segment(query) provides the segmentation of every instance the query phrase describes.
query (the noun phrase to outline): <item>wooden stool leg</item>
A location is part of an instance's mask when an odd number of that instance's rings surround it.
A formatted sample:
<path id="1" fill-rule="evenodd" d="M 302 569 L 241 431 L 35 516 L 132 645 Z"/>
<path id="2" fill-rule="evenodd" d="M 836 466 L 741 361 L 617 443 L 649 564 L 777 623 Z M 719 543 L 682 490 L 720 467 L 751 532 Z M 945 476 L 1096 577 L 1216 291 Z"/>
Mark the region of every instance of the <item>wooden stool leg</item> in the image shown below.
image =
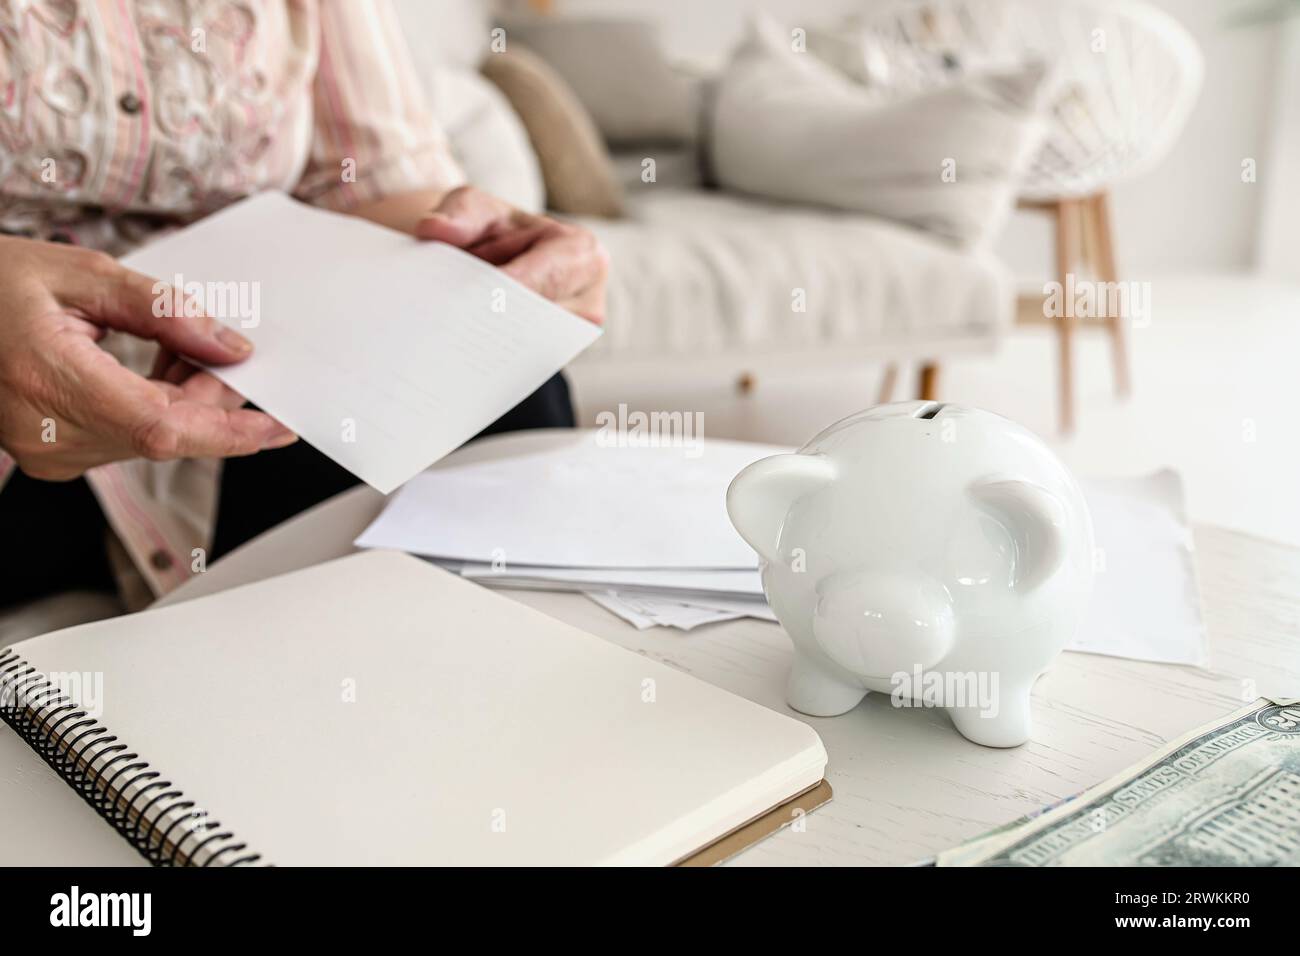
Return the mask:
<path id="1" fill-rule="evenodd" d="M 1109 198 L 1107 193 L 1099 193 L 1090 200 L 1091 226 L 1097 238 L 1098 260 L 1094 265 L 1100 280 L 1107 283 L 1116 283 L 1118 279 L 1109 211 Z M 1116 392 L 1121 398 L 1131 395 L 1131 381 L 1127 341 L 1126 316 L 1107 314 L 1106 321 L 1111 340 L 1113 369 Z"/>
<path id="2" fill-rule="evenodd" d="M 919 399 L 927 401 L 937 400 L 937 392 L 939 372 L 938 363 L 928 362 L 921 366 L 919 372 Z"/>
<path id="3" fill-rule="evenodd" d="M 882 404 L 890 402 L 896 388 L 898 375 L 898 363 L 888 363 L 884 368 L 876 404 Z"/>
<path id="4" fill-rule="evenodd" d="M 1075 423 L 1074 392 L 1074 337 L 1076 322 L 1073 312 L 1073 305 L 1063 293 L 1061 300 L 1061 314 L 1055 317 L 1058 342 L 1059 366 L 1059 422 L 1062 433 L 1072 433 Z M 1068 276 L 1078 259 L 1077 248 L 1080 235 L 1080 204 L 1078 200 L 1064 199 L 1058 202 L 1055 210 L 1056 224 L 1055 237 L 1057 278 L 1064 290 L 1069 288 Z"/>
<path id="5" fill-rule="evenodd" d="M 1080 201 L 1079 208 L 1081 252 L 1081 265 L 1087 268 L 1087 276 L 1082 275 L 1076 269 L 1076 283 L 1085 278 L 1101 281 L 1102 252 L 1100 231 L 1096 216 L 1096 208 L 1095 197 L 1089 197 Z"/>

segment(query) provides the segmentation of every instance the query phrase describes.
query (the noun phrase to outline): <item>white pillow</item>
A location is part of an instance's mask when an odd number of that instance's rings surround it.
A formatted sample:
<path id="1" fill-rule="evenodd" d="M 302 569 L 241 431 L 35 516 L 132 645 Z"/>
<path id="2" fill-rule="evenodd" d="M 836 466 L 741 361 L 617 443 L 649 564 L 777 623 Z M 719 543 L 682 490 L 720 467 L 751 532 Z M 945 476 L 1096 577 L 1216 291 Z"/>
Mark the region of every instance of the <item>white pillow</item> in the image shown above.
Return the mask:
<path id="1" fill-rule="evenodd" d="M 478 72 L 449 67 L 436 69 L 424 79 L 432 111 L 447 134 L 454 155 L 464 171 L 469 183 L 504 199 L 524 211 L 539 212 L 545 208 L 545 189 L 539 163 L 523 124 L 501 92 Z"/>
<path id="2" fill-rule="evenodd" d="M 809 203 L 866 213 L 901 222 L 968 246 L 989 241 L 1009 213 L 1021 170 L 1032 157 L 1043 132 L 1041 112 L 1047 70 L 1042 64 L 1030 64 L 1007 72 L 957 78 L 952 84 L 928 92 L 881 99 L 808 53 L 794 51 L 788 32 L 767 18 L 760 18 L 720 79 L 711 118 L 712 169 L 723 187 L 776 199 Z"/>
<path id="3" fill-rule="evenodd" d="M 412 62 L 426 95 L 430 109 L 447 134 L 453 153 L 465 172 L 469 182 L 528 211 L 542 211 L 546 201 L 539 165 L 521 121 L 496 87 L 477 73 L 477 67 L 487 50 L 490 37 L 490 4 L 485 0 L 394 0 L 394 7 L 411 53 Z"/>

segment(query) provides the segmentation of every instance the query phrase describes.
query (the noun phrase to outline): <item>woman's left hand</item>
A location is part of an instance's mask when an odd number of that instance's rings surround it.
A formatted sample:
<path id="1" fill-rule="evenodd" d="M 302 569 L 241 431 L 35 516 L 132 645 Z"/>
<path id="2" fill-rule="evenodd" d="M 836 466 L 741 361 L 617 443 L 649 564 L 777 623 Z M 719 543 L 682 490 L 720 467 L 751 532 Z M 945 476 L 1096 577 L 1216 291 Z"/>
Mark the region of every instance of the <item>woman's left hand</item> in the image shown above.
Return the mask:
<path id="1" fill-rule="evenodd" d="M 513 278 L 563 307 L 598 325 L 605 319 L 608 255 L 593 234 L 583 227 L 518 210 L 505 201 L 468 185 L 451 191 L 415 226 L 416 237 L 449 243 L 499 267 Z"/>

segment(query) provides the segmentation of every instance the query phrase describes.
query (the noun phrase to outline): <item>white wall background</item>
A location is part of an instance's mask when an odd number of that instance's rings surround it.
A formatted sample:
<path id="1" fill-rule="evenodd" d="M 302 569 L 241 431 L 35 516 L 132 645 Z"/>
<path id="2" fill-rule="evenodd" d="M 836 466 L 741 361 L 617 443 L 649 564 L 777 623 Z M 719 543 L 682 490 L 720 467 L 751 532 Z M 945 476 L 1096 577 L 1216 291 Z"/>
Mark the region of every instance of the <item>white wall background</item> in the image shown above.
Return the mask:
<path id="1" fill-rule="evenodd" d="M 1156 4 L 1178 18 L 1194 35 L 1205 57 L 1205 78 L 1201 95 L 1179 142 L 1161 165 L 1137 179 L 1117 186 L 1113 204 L 1117 246 L 1121 267 L 1130 279 L 1174 272 L 1220 272 L 1253 269 L 1257 264 L 1259 234 L 1267 186 L 1274 173 L 1270 163 L 1275 95 L 1277 31 L 1266 27 L 1230 27 L 1225 22 L 1235 4 L 1227 0 L 1157 0 Z M 1023 274 L 1044 274 L 1049 267 L 1047 226 L 1040 218 L 1020 213 L 1013 221 L 1000 247 L 1005 259 Z M 1257 161 L 1258 182 L 1242 183 L 1242 160 L 1249 157 Z"/>
<path id="2" fill-rule="evenodd" d="M 1280 58 L 1272 123 L 1273 139 L 1264 188 L 1259 261 L 1262 271 L 1273 277 L 1300 282 L 1300 241 L 1295 233 L 1300 219 L 1300 18 L 1290 23 L 1280 39 Z"/>
<path id="3" fill-rule="evenodd" d="M 1190 28 L 1207 60 L 1204 90 L 1180 143 L 1160 166 L 1137 180 L 1118 187 L 1113 202 L 1120 266 L 1129 278 L 1140 279 L 1161 272 L 1229 272 L 1253 269 L 1258 264 L 1263 203 L 1269 181 L 1274 175 L 1271 137 L 1277 108 L 1279 29 L 1266 27 L 1234 28 L 1225 22 L 1239 0 L 1152 0 Z M 655 17 L 661 22 L 669 50 L 676 57 L 711 63 L 720 62 L 742 31 L 752 10 L 764 9 L 796 26 L 802 22 L 833 22 L 846 13 L 873 6 L 874 0 L 555 0 L 561 16 L 604 15 Z M 1004 258 L 1023 278 L 1040 280 L 1050 266 L 1050 234 L 1043 218 L 1022 212 L 1013 219 L 999 248 Z M 1248 156 L 1258 160 L 1259 182 L 1250 185 L 1241 182 L 1241 161 Z"/>

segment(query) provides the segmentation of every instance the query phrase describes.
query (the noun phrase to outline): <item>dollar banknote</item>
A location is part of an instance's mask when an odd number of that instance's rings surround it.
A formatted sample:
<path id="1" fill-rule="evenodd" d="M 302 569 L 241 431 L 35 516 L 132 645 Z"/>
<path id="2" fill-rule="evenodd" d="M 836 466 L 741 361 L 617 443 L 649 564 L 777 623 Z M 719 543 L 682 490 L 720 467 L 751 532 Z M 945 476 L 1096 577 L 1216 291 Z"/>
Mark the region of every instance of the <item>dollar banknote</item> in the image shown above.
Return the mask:
<path id="1" fill-rule="evenodd" d="M 1233 866 L 1300 865 L 1300 699 L 1260 699 L 1171 743 L 1145 761 L 1037 816 L 1024 818 L 938 856 L 939 866 Z"/>

